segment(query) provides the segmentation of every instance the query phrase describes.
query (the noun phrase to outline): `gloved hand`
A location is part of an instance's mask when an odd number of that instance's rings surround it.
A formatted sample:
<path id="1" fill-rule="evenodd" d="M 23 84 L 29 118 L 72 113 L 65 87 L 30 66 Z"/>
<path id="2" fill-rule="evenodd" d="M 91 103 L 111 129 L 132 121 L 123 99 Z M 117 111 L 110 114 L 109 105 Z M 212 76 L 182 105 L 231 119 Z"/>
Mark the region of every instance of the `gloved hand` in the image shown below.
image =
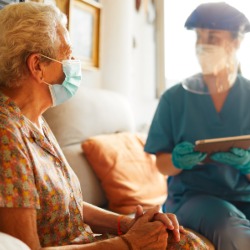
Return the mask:
<path id="1" fill-rule="evenodd" d="M 241 172 L 241 173 L 246 174 L 250 173 L 250 152 L 247 150 L 242 149 L 238 148 L 233 148 L 228 152 L 220 152 L 212 154 L 210 157 L 212 160 L 225 164 L 233 166 L 235 168 Z"/>
<path id="2" fill-rule="evenodd" d="M 194 151 L 194 146 L 192 143 L 188 142 L 183 142 L 176 145 L 172 153 L 172 161 L 175 167 L 182 169 L 190 170 L 191 169 L 200 162 L 201 162 L 206 158 L 207 154 L 205 153 L 198 152 Z"/>

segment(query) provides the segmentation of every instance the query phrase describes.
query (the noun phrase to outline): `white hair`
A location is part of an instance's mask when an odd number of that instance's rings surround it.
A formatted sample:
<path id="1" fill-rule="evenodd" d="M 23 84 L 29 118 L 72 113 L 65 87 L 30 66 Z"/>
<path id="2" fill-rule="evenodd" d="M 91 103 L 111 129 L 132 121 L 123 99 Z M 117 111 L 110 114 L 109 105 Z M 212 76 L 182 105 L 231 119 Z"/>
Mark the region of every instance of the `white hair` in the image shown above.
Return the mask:
<path id="1" fill-rule="evenodd" d="M 39 53 L 44 54 L 50 57 L 55 58 L 60 48 L 60 40 L 59 31 L 61 27 L 66 27 L 67 18 L 55 5 L 32 2 L 26 2 L 24 3 L 16 3 L 5 6 L 0 12 L 0 86 L 13 87 L 19 86 L 18 79 L 29 73 L 28 72 L 26 61 L 29 55 L 33 53 Z"/>

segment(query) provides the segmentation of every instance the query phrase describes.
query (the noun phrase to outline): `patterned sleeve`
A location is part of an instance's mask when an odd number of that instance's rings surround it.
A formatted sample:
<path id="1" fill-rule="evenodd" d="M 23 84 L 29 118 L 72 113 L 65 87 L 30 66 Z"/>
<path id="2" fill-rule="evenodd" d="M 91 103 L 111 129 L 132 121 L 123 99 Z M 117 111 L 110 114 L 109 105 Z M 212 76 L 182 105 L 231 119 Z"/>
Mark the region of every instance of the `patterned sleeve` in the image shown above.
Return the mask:
<path id="1" fill-rule="evenodd" d="M 15 207 L 36 208 L 40 208 L 38 195 L 37 190 L 35 185 L 34 176 L 32 169 L 32 162 L 30 161 L 28 151 L 22 138 L 20 131 L 10 126 L 7 127 L 0 124 L 0 207 Z"/>

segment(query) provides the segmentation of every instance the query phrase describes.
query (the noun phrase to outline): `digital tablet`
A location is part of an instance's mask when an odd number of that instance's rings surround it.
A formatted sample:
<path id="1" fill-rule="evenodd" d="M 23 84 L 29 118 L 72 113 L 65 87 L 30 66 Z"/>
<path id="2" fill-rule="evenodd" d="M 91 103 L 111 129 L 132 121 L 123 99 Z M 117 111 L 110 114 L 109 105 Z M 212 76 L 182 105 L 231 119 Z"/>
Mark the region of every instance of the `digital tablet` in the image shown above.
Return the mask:
<path id="1" fill-rule="evenodd" d="M 210 139 L 198 140 L 195 143 L 195 150 L 197 151 L 204 152 L 209 154 L 217 152 L 224 152 L 228 151 L 233 147 L 245 149 L 249 149 L 250 147 L 250 135 L 242 135 L 244 136 L 239 136 L 227 137 Z"/>

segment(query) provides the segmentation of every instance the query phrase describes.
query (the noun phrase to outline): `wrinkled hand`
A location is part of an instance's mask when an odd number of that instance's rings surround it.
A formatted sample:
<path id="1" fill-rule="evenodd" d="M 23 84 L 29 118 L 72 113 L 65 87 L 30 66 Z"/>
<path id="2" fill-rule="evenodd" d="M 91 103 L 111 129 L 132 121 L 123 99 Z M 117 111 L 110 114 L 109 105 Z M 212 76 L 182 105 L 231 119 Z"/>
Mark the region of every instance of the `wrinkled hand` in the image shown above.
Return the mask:
<path id="1" fill-rule="evenodd" d="M 155 250 L 167 249 L 167 243 L 168 235 L 166 226 L 160 221 L 153 221 L 154 217 L 158 212 L 159 211 L 156 208 L 150 209 L 143 214 L 138 216 L 136 220 L 132 226 L 125 235 L 122 235 L 133 245 L 134 249 Z"/>
<path id="2" fill-rule="evenodd" d="M 158 213 L 154 215 L 153 220 L 154 221 L 160 221 L 165 225 L 167 230 L 171 230 L 174 236 L 174 240 L 175 238 L 176 242 L 179 242 L 180 240 L 180 232 L 183 232 L 184 230 L 184 228 L 183 227 L 179 225 L 179 223 L 175 214 L 169 213 Z"/>
<path id="3" fill-rule="evenodd" d="M 196 165 L 201 162 L 205 159 L 207 155 L 206 153 L 198 152 L 194 151 L 194 146 L 192 143 L 188 142 L 183 142 L 176 145 L 172 153 L 172 161 L 175 167 L 181 169 L 189 170 L 193 168 Z"/>
<path id="4" fill-rule="evenodd" d="M 153 217 L 152 221 L 159 221 L 163 223 L 166 227 L 167 230 L 169 230 L 173 231 L 174 239 L 178 242 L 180 239 L 180 232 L 181 232 L 185 229 L 181 226 L 179 226 L 179 223 L 177 219 L 176 215 L 175 215 L 171 213 L 159 213 L 160 206 L 156 206 L 155 208 L 157 212 Z M 136 208 L 135 217 L 131 225 L 134 224 L 137 219 L 143 215 L 143 210 L 142 206 L 138 205 Z"/>
<path id="5" fill-rule="evenodd" d="M 233 148 L 228 152 L 219 152 L 211 155 L 210 158 L 215 161 L 232 166 L 244 174 L 249 174 L 250 172 L 250 152 L 247 150 L 242 149 L 238 148 Z"/>

